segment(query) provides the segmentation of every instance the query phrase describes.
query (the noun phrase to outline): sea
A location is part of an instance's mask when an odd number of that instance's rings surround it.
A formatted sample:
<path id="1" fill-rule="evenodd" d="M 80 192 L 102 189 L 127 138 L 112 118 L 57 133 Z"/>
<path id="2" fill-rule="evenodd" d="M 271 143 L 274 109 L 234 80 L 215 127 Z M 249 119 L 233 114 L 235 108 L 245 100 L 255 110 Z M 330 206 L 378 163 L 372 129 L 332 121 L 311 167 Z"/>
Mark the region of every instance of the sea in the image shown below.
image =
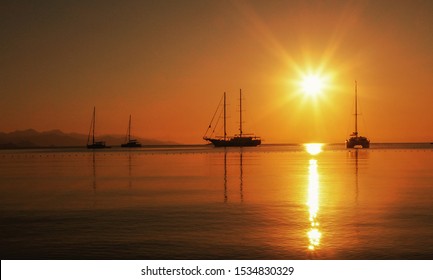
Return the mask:
<path id="1" fill-rule="evenodd" d="M 378 144 L 372 143 L 370 149 L 347 149 L 341 144 L 307 145 L 264 145 L 257 147 L 217 148 L 207 145 L 161 146 L 137 148 L 113 148 L 93 151 L 82 148 L 69 148 L 0 150 L 0 252 L 2 260 L 262 260 L 404 260 L 433 259 L 433 145 L 429 143 L 412 143 Z"/>

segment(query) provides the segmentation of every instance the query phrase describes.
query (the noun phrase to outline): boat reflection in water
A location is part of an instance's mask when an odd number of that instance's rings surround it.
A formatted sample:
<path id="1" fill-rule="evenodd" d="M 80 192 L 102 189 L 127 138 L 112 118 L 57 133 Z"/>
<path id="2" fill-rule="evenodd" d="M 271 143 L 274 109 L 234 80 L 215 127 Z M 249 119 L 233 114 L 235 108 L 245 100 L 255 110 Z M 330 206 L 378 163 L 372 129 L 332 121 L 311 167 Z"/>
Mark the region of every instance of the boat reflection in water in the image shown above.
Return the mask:
<path id="1" fill-rule="evenodd" d="M 308 249 L 312 251 L 316 250 L 320 246 L 320 242 L 322 234 L 320 230 L 320 224 L 318 219 L 319 205 L 319 188 L 320 186 L 319 181 L 318 164 L 317 159 L 311 158 L 309 161 L 308 184 L 307 204 L 309 212 L 309 219 L 310 225 L 307 234 L 309 240 Z M 305 144 L 306 151 L 312 156 L 318 155 L 322 150 L 323 144 L 317 143 L 313 143 L 309 144 Z"/>
<path id="2" fill-rule="evenodd" d="M 242 204 L 243 200 L 243 151 L 241 146 L 239 149 L 239 166 L 240 170 L 239 181 L 239 193 L 240 201 Z M 224 203 L 228 203 L 228 181 L 227 162 L 227 152 L 228 154 L 227 148 L 224 148 L 224 198 Z"/>

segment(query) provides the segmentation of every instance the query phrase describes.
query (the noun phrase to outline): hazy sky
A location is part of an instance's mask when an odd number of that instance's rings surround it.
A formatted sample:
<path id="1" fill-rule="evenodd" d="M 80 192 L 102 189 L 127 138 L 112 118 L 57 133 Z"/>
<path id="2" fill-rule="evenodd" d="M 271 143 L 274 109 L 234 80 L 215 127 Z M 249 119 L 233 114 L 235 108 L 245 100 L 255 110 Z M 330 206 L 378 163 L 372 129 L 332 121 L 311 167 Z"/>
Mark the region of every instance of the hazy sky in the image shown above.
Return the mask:
<path id="1" fill-rule="evenodd" d="M 239 1 L 211 0 L 69 1 L 56 0 L 24 1 L 0 1 L 0 131 L 7 132 L 30 128 L 42 131 L 56 129 L 71 132 L 88 133 L 93 106 L 97 108 L 97 134 L 122 134 L 126 132 L 129 114 L 133 117 L 133 133 L 138 136 L 187 143 L 203 143 L 202 138 L 223 92 L 227 92 L 229 107 L 229 133 L 235 134 L 238 124 L 238 96 L 240 87 L 244 94 L 244 130 L 262 136 L 264 143 L 295 142 L 344 142 L 353 129 L 354 81 L 358 80 L 360 134 L 367 136 L 374 142 L 413 141 L 433 141 L 433 1 L 301 1 L 283 0 Z M 301 94 L 297 84 L 303 73 L 312 72 L 328 77 L 327 87 L 316 99 Z"/>

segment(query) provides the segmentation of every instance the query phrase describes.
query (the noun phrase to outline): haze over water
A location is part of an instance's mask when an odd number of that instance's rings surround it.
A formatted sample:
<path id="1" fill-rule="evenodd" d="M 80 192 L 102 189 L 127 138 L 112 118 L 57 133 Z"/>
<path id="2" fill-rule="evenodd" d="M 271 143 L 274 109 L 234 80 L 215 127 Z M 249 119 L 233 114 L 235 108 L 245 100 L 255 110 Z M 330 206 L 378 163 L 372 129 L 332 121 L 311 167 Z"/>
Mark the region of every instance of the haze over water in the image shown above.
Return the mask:
<path id="1" fill-rule="evenodd" d="M 433 150 L 431 144 L 373 145 L 369 150 L 345 150 L 342 145 L 326 145 L 316 156 L 306 152 L 303 146 L 266 145 L 256 148 L 240 148 L 218 149 L 207 146 L 187 146 L 125 150 L 113 149 L 94 152 L 82 149 L 12 150 L 0 150 L 1 259 L 431 259 L 433 255 Z"/>

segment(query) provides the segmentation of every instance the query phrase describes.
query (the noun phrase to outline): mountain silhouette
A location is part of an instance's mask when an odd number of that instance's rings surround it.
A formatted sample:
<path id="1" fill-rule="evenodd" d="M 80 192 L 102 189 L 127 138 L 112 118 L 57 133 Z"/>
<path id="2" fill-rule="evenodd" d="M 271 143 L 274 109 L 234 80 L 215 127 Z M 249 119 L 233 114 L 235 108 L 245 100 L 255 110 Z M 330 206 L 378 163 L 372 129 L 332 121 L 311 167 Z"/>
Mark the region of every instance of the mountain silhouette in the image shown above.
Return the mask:
<path id="1" fill-rule="evenodd" d="M 0 149 L 27 148 L 61 147 L 85 147 L 86 145 L 88 136 L 83 134 L 75 133 L 65 133 L 58 129 L 47 131 L 39 132 L 33 129 L 28 129 L 26 130 L 19 130 L 8 133 L 0 132 Z M 125 136 L 121 135 L 106 135 L 98 137 L 98 140 L 104 141 L 111 146 L 118 146 L 125 141 Z M 172 142 L 166 142 L 152 139 L 136 138 L 144 145 L 166 145 L 179 144 Z"/>

